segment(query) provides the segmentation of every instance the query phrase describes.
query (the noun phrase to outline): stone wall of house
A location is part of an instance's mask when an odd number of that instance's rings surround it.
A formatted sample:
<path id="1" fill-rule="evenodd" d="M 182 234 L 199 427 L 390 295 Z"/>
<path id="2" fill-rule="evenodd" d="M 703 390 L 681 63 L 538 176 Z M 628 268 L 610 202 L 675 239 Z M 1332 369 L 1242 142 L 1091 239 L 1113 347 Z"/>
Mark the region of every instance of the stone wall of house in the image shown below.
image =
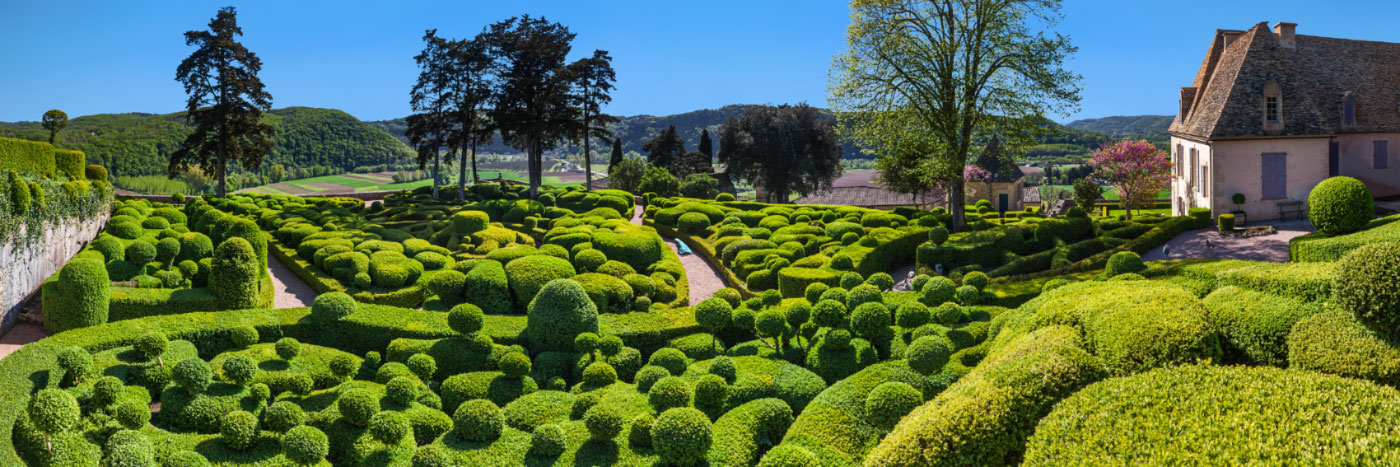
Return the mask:
<path id="1" fill-rule="evenodd" d="M 42 235 L 33 239 L 27 239 L 28 234 L 23 227 L 6 243 L 0 245 L 0 314 L 0 333 L 7 331 L 15 324 L 24 302 L 38 292 L 43 282 L 56 273 L 73 257 L 102 231 L 110 215 L 111 208 L 99 209 L 101 214 L 93 218 L 80 219 L 74 218 L 44 225 Z"/>

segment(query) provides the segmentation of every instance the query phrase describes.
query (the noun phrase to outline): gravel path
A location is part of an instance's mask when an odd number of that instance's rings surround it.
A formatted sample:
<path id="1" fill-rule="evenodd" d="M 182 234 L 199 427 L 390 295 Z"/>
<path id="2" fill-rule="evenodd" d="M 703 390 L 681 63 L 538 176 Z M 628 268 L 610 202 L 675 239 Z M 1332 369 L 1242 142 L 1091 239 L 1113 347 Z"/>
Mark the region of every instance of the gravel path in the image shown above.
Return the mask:
<path id="1" fill-rule="evenodd" d="M 274 303 L 274 308 L 309 307 L 317 296 L 316 292 L 304 281 L 292 272 L 275 256 L 269 255 L 268 259 L 269 265 L 269 270 L 276 293 Z"/>
<path id="2" fill-rule="evenodd" d="M 1199 258 L 1235 259 L 1259 261 L 1284 262 L 1289 261 L 1289 239 L 1316 231 L 1307 221 L 1292 221 L 1273 224 L 1278 232 L 1274 234 L 1246 238 L 1238 236 L 1221 236 L 1215 227 L 1188 231 L 1177 236 L 1165 245 L 1170 251 L 1170 255 L 1164 255 L 1161 247 L 1157 248 L 1142 256 L 1144 260 L 1153 260 Z M 1212 248 L 1207 248 L 1207 241 L 1211 244 Z"/>
<path id="3" fill-rule="evenodd" d="M 0 358 L 5 357 L 16 351 L 23 346 L 37 341 L 49 336 L 41 325 L 33 323 L 17 323 L 10 330 L 0 337 Z"/>
<path id="4" fill-rule="evenodd" d="M 677 239 L 661 236 L 668 246 L 677 253 L 686 271 L 689 289 L 689 304 L 694 305 L 705 299 L 710 297 L 719 289 L 726 287 L 724 280 L 719 276 L 717 269 L 698 254 L 680 255 L 676 245 Z M 635 209 L 631 222 L 638 225 L 642 225 L 642 218 L 643 208 L 639 204 Z"/>

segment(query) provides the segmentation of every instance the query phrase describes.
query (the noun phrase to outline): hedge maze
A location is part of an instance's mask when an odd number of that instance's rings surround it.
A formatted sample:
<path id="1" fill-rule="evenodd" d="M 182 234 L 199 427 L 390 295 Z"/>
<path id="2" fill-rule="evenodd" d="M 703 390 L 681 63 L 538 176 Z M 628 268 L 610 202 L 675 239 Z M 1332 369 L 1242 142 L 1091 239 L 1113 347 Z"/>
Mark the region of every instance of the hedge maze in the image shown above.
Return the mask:
<path id="1" fill-rule="evenodd" d="M 45 285 L 45 320 L 55 334 L 0 360 L 1 464 L 41 466 L 518 466 L 565 465 L 854 466 L 1267 463 L 1302 464 L 1394 464 L 1400 437 L 1400 345 L 1400 252 L 1389 217 L 1359 223 L 1347 208 L 1319 210 L 1346 231 L 1299 238 L 1290 264 L 1193 259 L 1144 263 L 1138 255 L 1183 231 L 1211 225 L 1210 213 L 1128 221 L 1074 213 L 1054 220 L 1027 214 L 950 235 L 945 211 L 877 210 L 644 196 L 643 225 L 630 223 L 635 198 L 620 191 L 548 188 L 533 202 L 516 186 L 473 185 L 462 200 L 432 200 L 429 188 L 396 194 L 382 202 L 257 194 L 191 199 L 181 205 L 116 200 L 106 231 Z M 280 261 L 320 293 L 311 307 L 272 309 L 267 262 Z M 688 275 L 667 238 L 684 242 L 719 271 L 730 287 L 690 304 Z M 909 265 L 918 273 L 906 283 L 888 273 Z"/>

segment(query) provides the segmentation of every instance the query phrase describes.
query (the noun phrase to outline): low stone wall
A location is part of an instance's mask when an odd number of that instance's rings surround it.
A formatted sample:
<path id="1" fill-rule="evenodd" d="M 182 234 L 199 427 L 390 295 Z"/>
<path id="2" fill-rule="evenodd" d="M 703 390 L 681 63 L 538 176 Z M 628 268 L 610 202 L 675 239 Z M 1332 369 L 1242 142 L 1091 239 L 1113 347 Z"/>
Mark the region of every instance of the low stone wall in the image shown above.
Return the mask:
<path id="1" fill-rule="evenodd" d="M 102 231 L 112 211 L 109 206 L 100 210 L 101 214 L 94 218 L 84 219 L 69 219 L 64 222 L 45 224 L 42 237 L 31 240 L 25 240 L 27 233 L 22 225 L 11 243 L 0 244 L 0 285 L 0 320 L 0 333 L 7 331 L 15 324 L 24 302 L 38 292 L 43 282 L 56 273 L 73 257 Z"/>

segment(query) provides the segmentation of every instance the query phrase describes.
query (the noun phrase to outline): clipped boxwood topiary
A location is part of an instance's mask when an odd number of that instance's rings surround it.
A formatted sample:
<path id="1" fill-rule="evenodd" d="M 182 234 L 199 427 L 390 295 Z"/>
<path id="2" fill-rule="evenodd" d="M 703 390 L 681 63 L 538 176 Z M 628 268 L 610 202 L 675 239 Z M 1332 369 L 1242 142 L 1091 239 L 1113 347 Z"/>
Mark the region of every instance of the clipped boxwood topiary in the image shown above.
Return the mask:
<path id="1" fill-rule="evenodd" d="M 610 442 L 621 432 L 624 424 L 623 414 L 614 404 L 599 404 L 587 410 L 583 418 L 585 426 L 589 432 L 592 439 L 597 441 Z"/>
<path id="2" fill-rule="evenodd" d="M 552 457 L 560 455 L 567 449 L 568 445 L 567 435 L 557 424 L 544 424 L 538 426 L 533 430 L 529 452 L 531 454 L 544 457 Z"/>
<path id="3" fill-rule="evenodd" d="M 662 412 L 672 408 L 690 406 L 692 399 L 692 390 L 689 384 L 682 378 L 675 376 L 667 376 L 654 383 L 648 392 L 648 400 L 651 406 L 658 412 Z"/>
<path id="4" fill-rule="evenodd" d="M 634 378 L 635 383 L 639 392 L 649 392 L 653 385 L 660 380 L 671 375 L 669 371 L 662 367 L 654 365 L 644 365 L 636 374 Z"/>
<path id="5" fill-rule="evenodd" d="M 1322 181 L 1313 188 L 1308 197 L 1308 215 L 1312 225 L 1325 235 L 1340 235 L 1355 232 L 1364 227 L 1375 215 L 1375 207 L 1373 198 L 1365 183 L 1350 177 L 1333 177 Z"/>
<path id="6" fill-rule="evenodd" d="M 229 448 L 236 451 L 241 451 L 250 447 L 257 438 L 258 434 L 258 418 L 249 412 L 239 410 L 226 414 L 222 419 L 220 430 L 222 442 Z"/>
<path id="7" fill-rule="evenodd" d="M 279 401 L 269 406 L 266 410 L 264 416 L 268 429 L 278 433 L 286 433 L 296 427 L 303 425 L 306 420 L 306 415 L 302 408 L 298 405 L 289 401 Z"/>
<path id="8" fill-rule="evenodd" d="M 288 459 L 302 464 L 311 465 L 320 463 L 329 452 L 329 441 L 325 433 L 314 427 L 302 425 L 292 428 L 283 436 L 281 441 L 283 453 Z"/>
<path id="9" fill-rule="evenodd" d="M 43 293 L 45 314 L 44 326 L 46 330 L 51 333 L 106 323 L 109 315 L 110 283 L 106 267 L 96 259 L 80 257 L 72 260 L 60 270 L 58 282 L 50 287 L 56 288 L 55 294 Z"/>
<path id="10" fill-rule="evenodd" d="M 923 397 L 920 391 L 906 383 L 897 381 L 888 381 L 877 386 L 867 396 L 864 404 L 867 417 L 876 426 L 886 430 L 893 428 L 901 418 L 923 403 Z"/>
<path id="11" fill-rule="evenodd" d="M 1400 328 L 1400 242 L 1383 242 L 1364 245 L 1350 252 L 1339 261 L 1336 269 L 1337 273 L 1332 283 L 1332 289 L 1337 305 L 1352 312 L 1361 320 L 1388 332 L 1394 332 Z"/>
<path id="12" fill-rule="evenodd" d="M 473 336 L 482 329 L 484 322 L 484 312 L 478 307 L 471 304 L 460 304 L 453 307 L 447 315 L 447 319 L 449 327 L 459 334 L 465 337 Z"/>
<path id="13" fill-rule="evenodd" d="M 350 295 L 343 292 L 329 292 L 316 297 L 311 308 L 311 315 L 319 319 L 335 321 L 348 316 L 356 311 L 357 307 L 357 303 Z"/>
<path id="14" fill-rule="evenodd" d="M 389 444 L 395 444 L 414 432 L 408 420 L 401 412 L 384 411 L 376 414 L 372 417 L 366 431 L 373 437 L 381 442 Z"/>
<path id="15" fill-rule="evenodd" d="M 211 289 L 227 309 L 244 309 L 256 306 L 259 295 L 259 263 L 252 246 L 244 238 L 234 237 L 224 241 L 215 251 L 210 283 Z"/>
<path id="16" fill-rule="evenodd" d="M 1146 265 L 1142 262 L 1141 258 L 1137 253 L 1129 251 L 1123 251 L 1114 254 L 1109 259 L 1105 268 L 1105 275 L 1111 277 L 1127 273 L 1141 273 L 1147 269 Z"/>
<path id="17" fill-rule="evenodd" d="M 494 440 L 500 436 L 504 423 L 499 407 L 488 399 L 474 399 L 462 403 L 455 411 L 453 415 L 454 429 L 463 440 L 481 442 Z"/>
<path id="18" fill-rule="evenodd" d="M 582 378 L 584 385 L 595 388 L 610 385 L 617 380 L 617 372 L 610 364 L 600 361 L 595 361 L 587 366 L 584 370 Z"/>
<path id="19" fill-rule="evenodd" d="M 177 363 L 171 373 L 172 383 L 191 394 L 195 394 L 204 391 L 212 382 L 213 373 L 208 363 L 198 358 L 188 358 Z"/>
<path id="20" fill-rule="evenodd" d="M 918 338 L 909 346 L 905 353 L 906 360 L 911 368 L 923 374 L 931 374 L 939 370 L 948 362 L 956 347 L 948 338 L 940 335 L 932 335 Z"/>
<path id="21" fill-rule="evenodd" d="M 926 282 L 921 290 L 920 301 L 928 306 L 936 306 L 954 299 L 957 287 L 955 283 L 949 278 L 942 276 L 934 276 Z"/>
<path id="22" fill-rule="evenodd" d="M 374 415 L 380 411 L 380 402 L 373 391 L 365 389 L 353 389 L 344 392 L 336 402 L 339 412 L 345 421 L 355 426 L 364 427 Z"/>
<path id="23" fill-rule="evenodd" d="M 550 351 L 571 351 L 575 337 L 582 333 L 597 333 L 599 329 L 597 308 L 581 285 L 576 281 L 565 279 L 556 279 L 544 285 L 528 307 L 526 333 L 531 349 L 537 352 Z M 545 258 L 559 260 L 551 257 L 537 256 L 517 260 L 511 264 L 531 258 Z"/>
<path id="24" fill-rule="evenodd" d="M 551 281 L 575 276 L 575 268 L 566 260 L 545 255 L 533 255 L 512 260 L 504 266 L 509 285 L 518 303 L 525 304 L 530 304 L 537 294 Z"/>
<path id="25" fill-rule="evenodd" d="M 694 408 L 682 407 L 664 411 L 651 426 L 651 435 L 653 448 L 663 461 L 680 466 L 698 465 L 704 462 L 709 451 L 712 441 L 712 426 L 708 417 L 702 412 Z"/>

